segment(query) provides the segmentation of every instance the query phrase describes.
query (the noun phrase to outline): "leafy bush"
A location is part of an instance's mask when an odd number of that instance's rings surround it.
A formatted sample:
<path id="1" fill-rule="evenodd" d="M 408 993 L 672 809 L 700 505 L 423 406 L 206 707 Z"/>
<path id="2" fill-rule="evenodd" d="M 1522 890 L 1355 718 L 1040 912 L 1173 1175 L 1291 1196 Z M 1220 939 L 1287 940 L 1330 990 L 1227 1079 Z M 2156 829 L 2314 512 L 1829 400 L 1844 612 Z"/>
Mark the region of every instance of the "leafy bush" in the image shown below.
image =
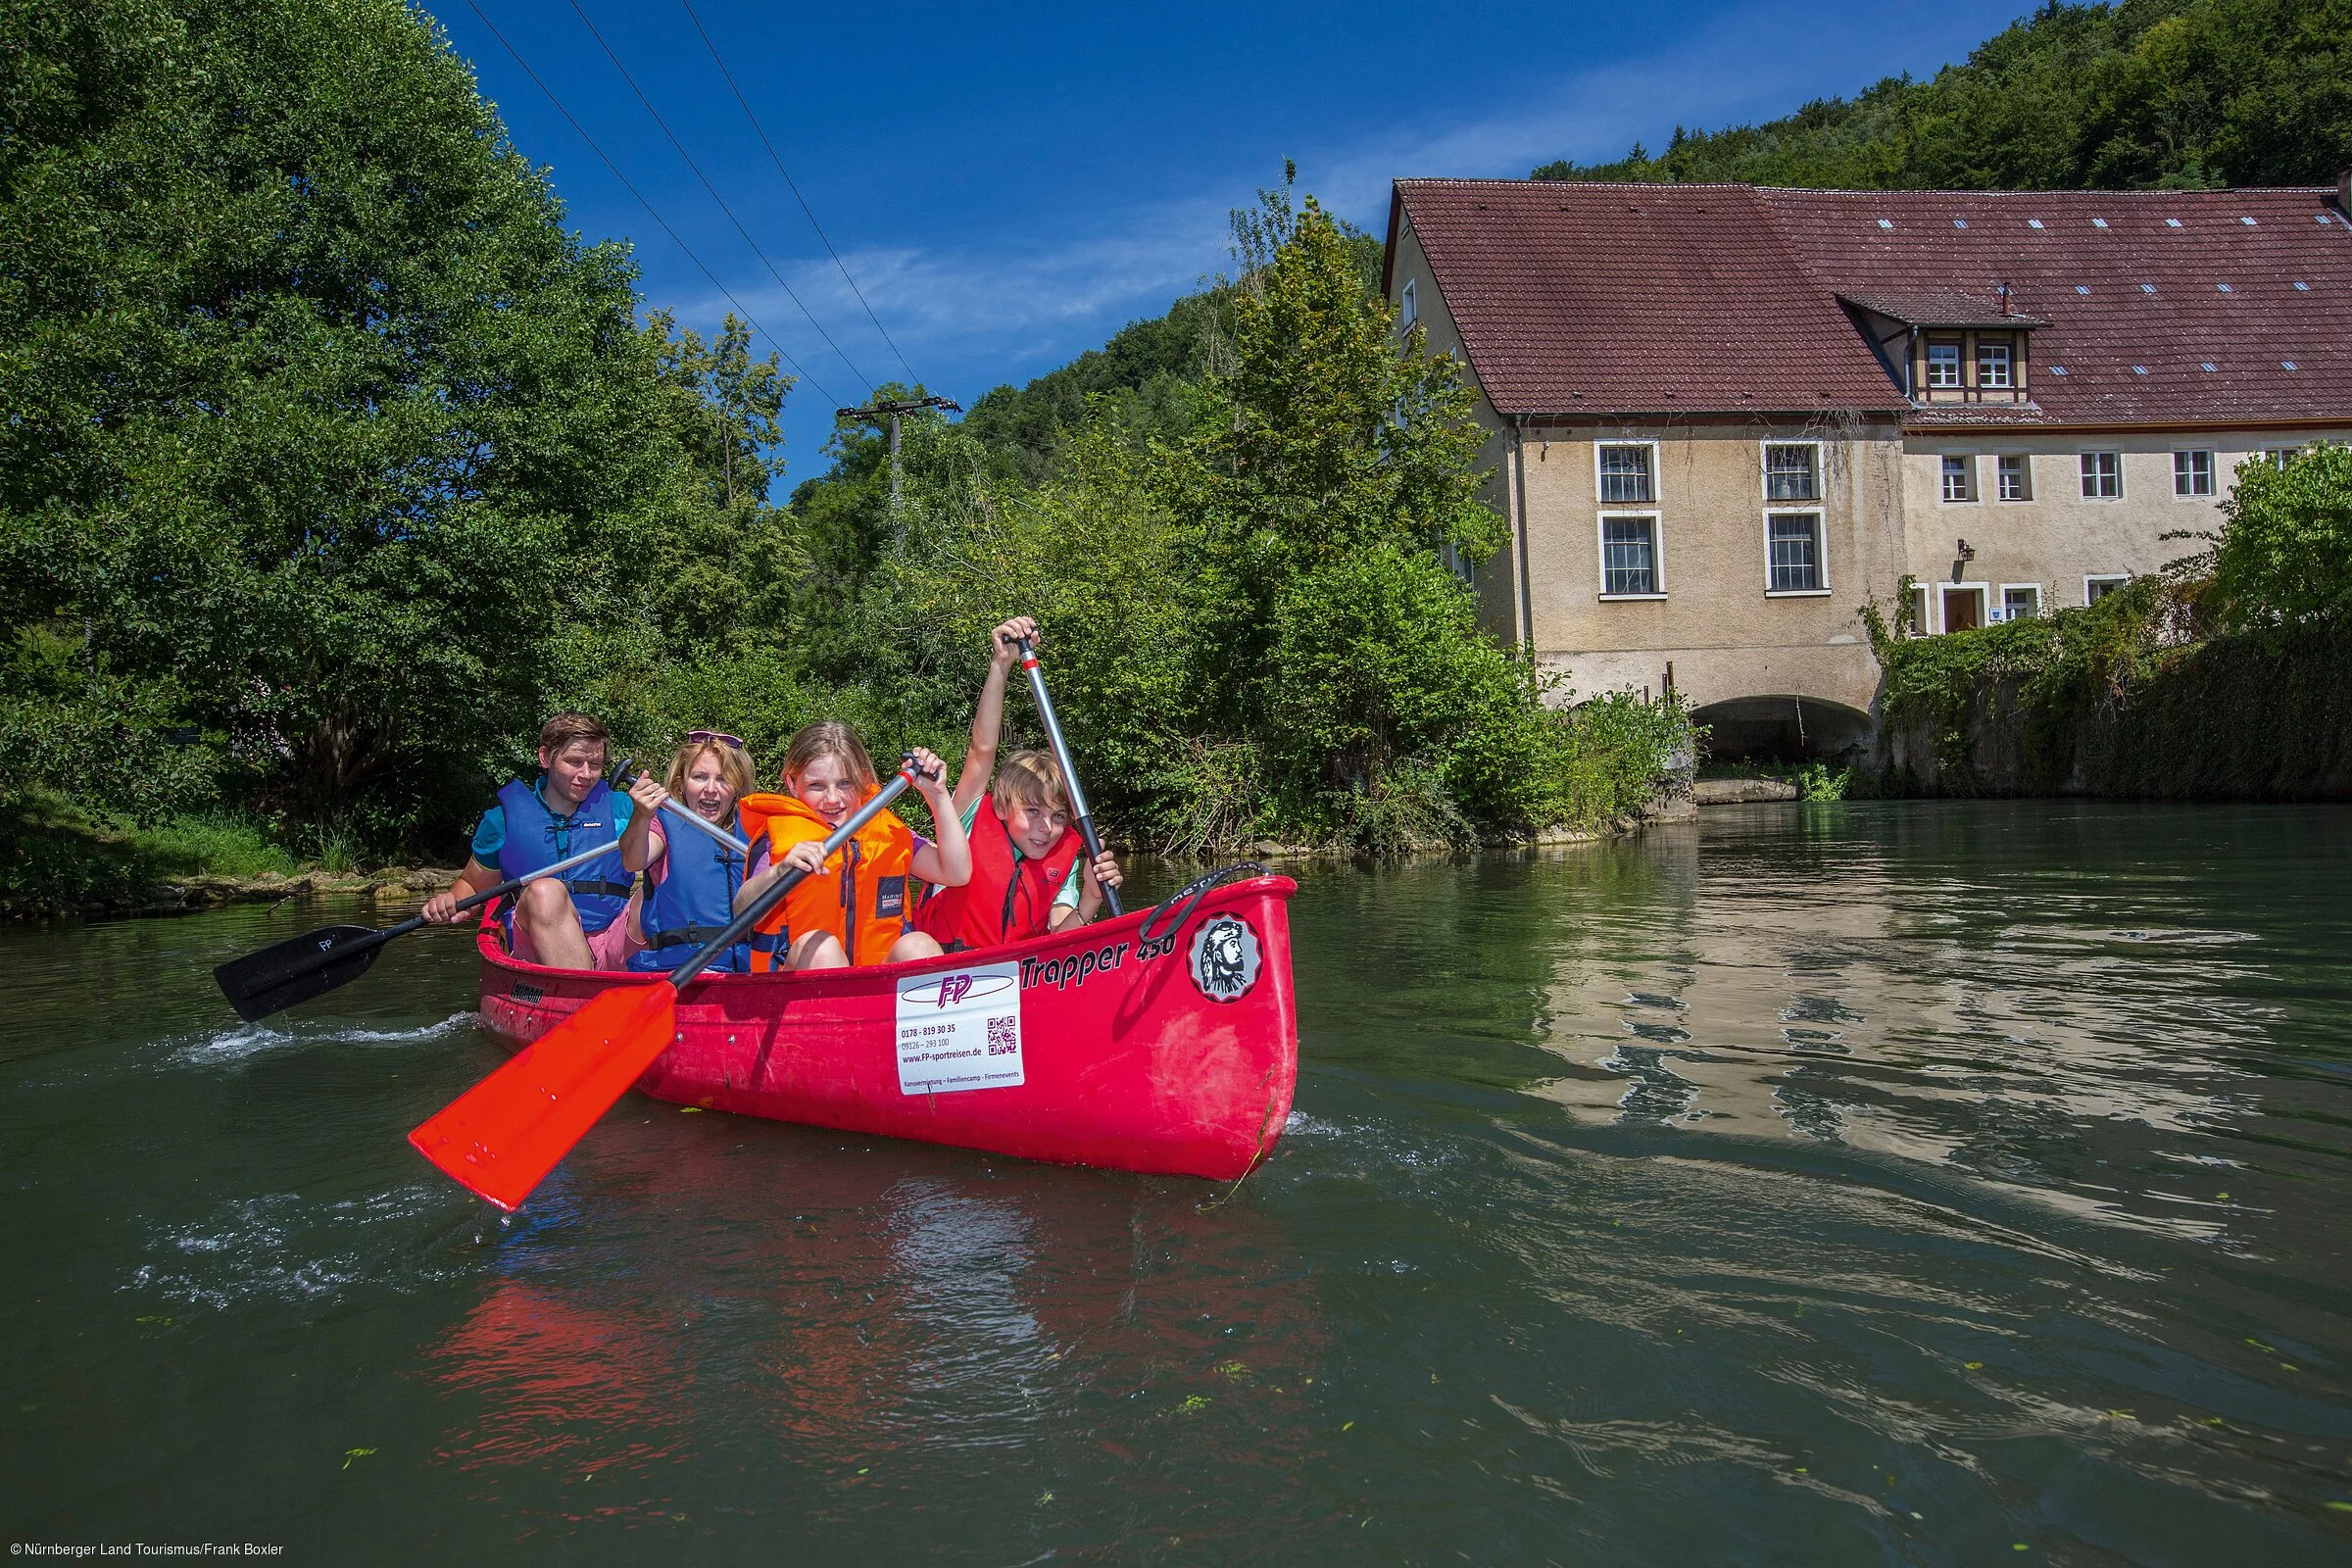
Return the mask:
<path id="1" fill-rule="evenodd" d="M 2257 458 L 2240 466 L 2232 492 L 2223 503 L 2225 523 L 2215 549 L 2200 564 L 2212 573 L 2208 600 L 2227 625 L 2239 629 L 2324 623 L 2352 631 L 2352 447 L 2322 442 L 2278 466 Z"/>

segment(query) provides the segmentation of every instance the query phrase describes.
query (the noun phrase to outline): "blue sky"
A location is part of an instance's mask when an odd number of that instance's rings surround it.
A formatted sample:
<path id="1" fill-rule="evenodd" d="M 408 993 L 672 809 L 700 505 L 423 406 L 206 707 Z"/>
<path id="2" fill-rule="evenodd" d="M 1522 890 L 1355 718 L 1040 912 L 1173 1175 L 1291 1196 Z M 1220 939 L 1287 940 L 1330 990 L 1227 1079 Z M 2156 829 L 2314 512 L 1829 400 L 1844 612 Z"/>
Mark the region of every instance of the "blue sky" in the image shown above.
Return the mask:
<path id="1" fill-rule="evenodd" d="M 997 383 L 1026 381 L 1166 305 L 1225 265 L 1226 215 L 1297 159 L 1299 188 L 1375 232 L 1385 224 L 1390 180 L 1415 175 L 1518 176 L 1552 157 L 1614 158 L 1636 139 L 1662 148 L 1677 122 L 1707 127 L 1773 117 L 1825 93 L 1848 94 L 1890 73 L 1931 74 L 2020 15 L 2022 0 L 1839 0 L 1550 8 L 1199 4 L 1177 7 L 771 6 L 745 0 L 691 0 L 811 209 L 896 346 L 927 386 L 968 403 Z M 772 275 L 641 106 L 567 0 L 473 0 L 675 230 L 806 373 L 786 409 L 788 483 L 820 471 L 832 408 L 906 371 L 858 304 L 719 76 L 679 0 L 578 1 L 777 271 Z M 572 222 L 587 238 L 633 240 L 648 301 L 708 328 L 729 305 L 574 133 L 464 0 L 431 4 L 526 157 L 550 167 Z"/>

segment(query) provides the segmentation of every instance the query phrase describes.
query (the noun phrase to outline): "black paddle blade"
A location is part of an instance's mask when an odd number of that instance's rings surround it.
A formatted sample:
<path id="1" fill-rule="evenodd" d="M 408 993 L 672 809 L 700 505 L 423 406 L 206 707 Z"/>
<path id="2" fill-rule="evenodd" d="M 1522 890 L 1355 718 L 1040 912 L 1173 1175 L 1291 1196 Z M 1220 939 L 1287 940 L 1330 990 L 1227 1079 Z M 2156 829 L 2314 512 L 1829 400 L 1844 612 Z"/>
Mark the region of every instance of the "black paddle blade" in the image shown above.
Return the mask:
<path id="1" fill-rule="evenodd" d="M 321 928 L 217 966 L 215 976 L 225 998 L 242 1019 L 254 1022 L 351 982 L 370 968 L 382 947 L 382 933 L 368 927 L 340 925 Z"/>

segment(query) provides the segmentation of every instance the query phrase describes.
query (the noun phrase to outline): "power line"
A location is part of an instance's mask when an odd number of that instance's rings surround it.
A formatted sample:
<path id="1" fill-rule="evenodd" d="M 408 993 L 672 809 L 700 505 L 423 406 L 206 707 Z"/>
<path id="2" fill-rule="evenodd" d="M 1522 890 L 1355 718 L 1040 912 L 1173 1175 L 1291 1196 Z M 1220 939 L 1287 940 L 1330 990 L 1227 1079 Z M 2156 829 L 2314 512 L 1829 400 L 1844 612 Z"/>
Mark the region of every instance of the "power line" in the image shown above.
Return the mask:
<path id="1" fill-rule="evenodd" d="M 569 0 L 571 7 L 659 127 L 787 295 L 832 350 L 870 392 L 873 383 L 855 365 L 814 317 L 764 253 L 661 116 L 576 0 Z"/>
<path id="2" fill-rule="evenodd" d="M 614 176 L 750 325 L 772 345 L 789 366 L 828 402 L 837 401 L 735 297 L 625 175 L 552 90 L 489 20 L 475 0 L 466 0 L 469 9 Z"/>
<path id="3" fill-rule="evenodd" d="M 911 384 L 920 385 L 920 378 L 878 318 L 786 168 L 723 60 L 712 38 L 704 26 L 689 0 L 679 0 L 682 7 L 701 35 L 714 63 L 783 178 L 873 325 L 905 368 Z"/>

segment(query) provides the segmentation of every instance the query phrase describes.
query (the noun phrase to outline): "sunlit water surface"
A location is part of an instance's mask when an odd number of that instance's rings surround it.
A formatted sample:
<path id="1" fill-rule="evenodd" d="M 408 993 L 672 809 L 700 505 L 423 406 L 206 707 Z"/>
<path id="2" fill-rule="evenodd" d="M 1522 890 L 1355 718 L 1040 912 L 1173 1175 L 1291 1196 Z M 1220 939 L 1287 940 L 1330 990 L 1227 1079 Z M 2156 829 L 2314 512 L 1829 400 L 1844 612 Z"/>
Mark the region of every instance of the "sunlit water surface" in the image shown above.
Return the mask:
<path id="1" fill-rule="evenodd" d="M 0 1151 L 5 1411 L 0 1521 L 12 1540 L 281 1543 L 294 1562 L 508 1555 L 549 1561 L 2341 1563 L 2351 1559 L 2352 811 L 2029 803 L 1740 808 L 1608 847 L 1306 873 L 1294 911 L 1304 1050 L 1296 1114 L 1275 1159 L 1239 1188 L 1048 1167 L 623 1101 L 512 1224 L 431 1174 L 402 1134 L 501 1059 L 474 1028 L 471 954 L 447 933 L 398 943 L 368 978 L 268 1028 L 236 1026 L 210 987 L 213 963 L 324 918 L 319 906 L 0 932 Z"/>

